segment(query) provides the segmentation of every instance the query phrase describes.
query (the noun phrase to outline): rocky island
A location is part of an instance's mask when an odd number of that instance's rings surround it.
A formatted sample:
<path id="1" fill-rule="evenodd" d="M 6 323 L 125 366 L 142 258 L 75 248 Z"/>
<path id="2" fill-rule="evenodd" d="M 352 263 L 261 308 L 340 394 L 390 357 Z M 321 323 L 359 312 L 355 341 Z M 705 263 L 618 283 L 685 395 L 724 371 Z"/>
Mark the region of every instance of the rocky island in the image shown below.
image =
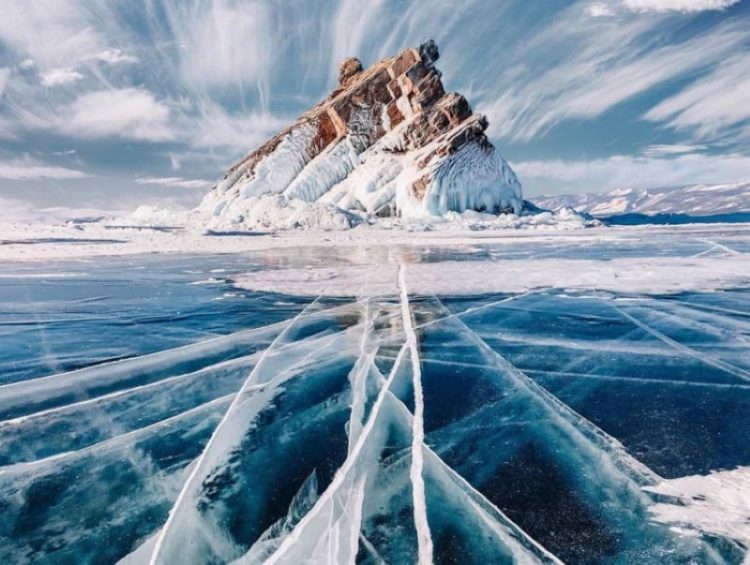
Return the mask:
<path id="1" fill-rule="evenodd" d="M 520 213 L 523 206 L 521 186 L 515 174 L 486 136 L 488 120 L 475 112 L 462 94 L 446 92 L 435 64 L 440 55 L 436 43 L 431 40 L 364 69 L 358 58 L 345 59 L 340 68 L 338 86 L 322 101 L 301 116 L 296 122 L 273 137 L 232 166 L 204 199 L 197 210 L 217 220 L 241 223 L 245 215 L 262 208 L 299 205 L 303 202 L 320 208 L 320 212 L 353 214 L 361 218 L 379 216 L 422 217 L 469 210 L 493 213 Z"/>

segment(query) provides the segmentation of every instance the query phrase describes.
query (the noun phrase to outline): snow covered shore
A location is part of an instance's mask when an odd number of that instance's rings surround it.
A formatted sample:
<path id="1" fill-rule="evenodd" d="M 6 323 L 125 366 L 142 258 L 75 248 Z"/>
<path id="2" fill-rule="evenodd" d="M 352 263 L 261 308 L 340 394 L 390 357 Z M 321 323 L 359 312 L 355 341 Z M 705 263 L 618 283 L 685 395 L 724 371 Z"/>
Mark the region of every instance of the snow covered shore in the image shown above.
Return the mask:
<path id="1" fill-rule="evenodd" d="M 366 284 L 369 292 L 380 294 L 392 293 L 395 276 L 391 271 L 396 256 L 408 255 L 409 247 L 444 249 L 491 247 L 497 256 L 496 261 L 417 263 L 409 270 L 410 286 L 423 293 L 474 294 L 489 292 L 516 292 L 545 287 L 609 290 L 623 292 L 673 292 L 730 288 L 750 284 L 750 225 L 707 225 L 573 228 L 580 227 L 579 215 L 564 219 L 550 215 L 482 217 L 474 212 L 449 220 L 426 223 L 381 223 L 342 230 L 251 230 L 200 230 L 168 221 L 156 225 L 153 210 L 147 217 L 114 218 L 95 222 L 68 222 L 55 225 L 20 222 L 0 223 L 0 262 L 12 262 L 90 258 L 98 256 L 152 253 L 185 253 L 202 254 L 260 252 L 280 248 L 316 248 L 321 253 L 343 253 L 348 257 L 346 268 L 314 265 L 301 269 L 289 269 L 242 277 L 236 284 L 258 290 L 280 290 L 296 294 L 347 295 Z M 357 252 L 364 249 L 380 248 L 379 254 Z M 374 263 L 373 256 L 382 258 Z"/>

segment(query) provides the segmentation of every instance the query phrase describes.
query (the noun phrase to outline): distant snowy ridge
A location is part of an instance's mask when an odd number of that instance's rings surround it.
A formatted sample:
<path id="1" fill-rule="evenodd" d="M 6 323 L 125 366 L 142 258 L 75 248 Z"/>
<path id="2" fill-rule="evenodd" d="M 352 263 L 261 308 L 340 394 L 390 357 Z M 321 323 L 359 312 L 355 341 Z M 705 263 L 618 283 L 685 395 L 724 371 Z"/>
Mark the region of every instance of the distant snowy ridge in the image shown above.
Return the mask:
<path id="1" fill-rule="evenodd" d="M 349 212 L 361 219 L 380 217 L 422 218 L 469 210 L 481 212 L 519 214 L 523 207 L 521 185 L 511 168 L 486 137 L 487 120 L 484 116 L 473 113 L 466 99 L 459 94 L 445 92 L 434 62 L 440 57 L 435 42 L 429 41 L 417 48 L 408 49 L 365 70 L 357 59 L 348 59 L 342 64 L 338 87 L 323 101 L 304 114 L 293 124 L 234 165 L 204 199 L 196 211 L 208 218 L 211 226 L 245 225 L 258 215 L 255 209 L 259 206 L 269 208 L 269 197 L 277 208 L 288 204 L 299 211 L 306 207 L 302 203 L 313 204 L 312 217 L 342 213 L 333 224 L 346 220 Z"/>
<path id="2" fill-rule="evenodd" d="M 577 211 L 599 217 L 626 214 L 643 214 L 647 215 L 666 214 L 682 214 L 702 216 L 743 212 L 750 212 L 750 181 L 730 184 L 701 184 L 685 186 L 650 189 L 618 189 L 607 193 L 542 196 L 531 199 L 538 207 L 554 210 L 566 205 Z"/>

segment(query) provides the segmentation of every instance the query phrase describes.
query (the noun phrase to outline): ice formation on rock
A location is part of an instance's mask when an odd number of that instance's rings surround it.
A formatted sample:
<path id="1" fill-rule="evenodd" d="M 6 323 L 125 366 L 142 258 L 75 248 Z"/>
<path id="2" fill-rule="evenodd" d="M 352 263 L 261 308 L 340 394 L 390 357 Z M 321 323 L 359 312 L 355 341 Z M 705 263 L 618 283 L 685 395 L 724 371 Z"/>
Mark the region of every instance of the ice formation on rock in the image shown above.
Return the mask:
<path id="1" fill-rule="evenodd" d="M 426 217 L 470 210 L 495 213 L 520 213 L 523 206 L 521 186 L 515 174 L 485 135 L 488 123 L 484 116 L 473 113 L 466 99 L 458 93 L 446 93 L 434 63 L 439 57 L 437 45 L 431 40 L 416 48 L 406 49 L 395 57 L 383 60 L 363 71 L 359 59 L 346 59 L 341 66 L 338 87 L 325 99 L 303 115 L 294 123 L 234 165 L 204 199 L 198 210 L 221 222 L 243 223 L 261 198 L 271 196 L 300 207 L 299 201 L 319 206 L 318 212 L 334 215 L 341 210 L 367 217 L 376 216 Z"/>

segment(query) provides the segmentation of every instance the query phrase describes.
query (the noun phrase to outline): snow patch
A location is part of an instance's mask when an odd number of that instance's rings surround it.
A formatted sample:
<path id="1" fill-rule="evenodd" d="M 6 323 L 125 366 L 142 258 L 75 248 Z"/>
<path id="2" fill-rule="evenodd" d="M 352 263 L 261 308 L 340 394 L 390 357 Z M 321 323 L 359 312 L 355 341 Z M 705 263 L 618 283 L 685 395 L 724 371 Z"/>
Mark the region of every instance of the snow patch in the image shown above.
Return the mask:
<path id="1" fill-rule="evenodd" d="M 701 531 L 736 540 L 745 547 L 750 547 L 750 467 L 740 467 L 733 470 L 712 472 L 705 476 L 697 475 L 668 480 L 644 489 L 653 493 L 678 498 L 682 504 L 659 503 L 651 507 L 650 511 L 655 520 L 674 526 L 684 532 L 696 534 Z"/>
<path id="2" fill-rule="evenodd" d="M 745 286 L 750 282 L 750 256 L 744 255 L 729 259 L 718 257 L 683 258 L 677 257 L 643 258 L 617 258 L 609 260 L 574 259 L 537 259 L 505 261 L 446 261 L 435 263 L 412 263 L 405 275 L 410 292 L 425 295 L 474 295 L 506 292 L 513 293 L 548 288 L 606 291 L 639 294 L 673 293 Z M 234 284 L 243 289 L 272 292 L 282 289 L 287 293 L 298 295 L 348 296 L 362 294 L 378 296 L 398 295 L 393 263 L 351 265 L 336 267 L 314 267 L 247 273 L 234 278 Z"/>

